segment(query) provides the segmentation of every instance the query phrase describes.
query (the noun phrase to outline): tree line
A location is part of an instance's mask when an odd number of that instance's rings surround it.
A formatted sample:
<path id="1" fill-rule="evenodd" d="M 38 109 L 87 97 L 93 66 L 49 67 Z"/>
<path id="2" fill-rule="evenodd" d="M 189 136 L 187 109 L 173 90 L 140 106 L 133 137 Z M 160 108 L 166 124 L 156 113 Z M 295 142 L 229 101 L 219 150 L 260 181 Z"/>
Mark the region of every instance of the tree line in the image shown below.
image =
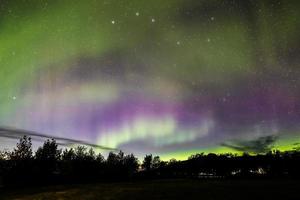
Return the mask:
<path id="1" fill-rule="evenodd" d="M 17 144 L 13 151 L 9 152 L 0 152 L 0 185 L 33 185 L 65 183 L 76 183 L 98 181 L 135 180 L 153 178 L 251 178 L 266 177 L 273 178 L 275 177 L 300 178 L 300 153 L 299 149 L 283 152 L 277 151 L 273 151 L 263 154 L 251 155 L 247 153 L 241 155 L 226 153 L 228 154 L 215 154 L 211 153 L 207 154 L 202 153 L 190 156 L 186 161 L 176 161 L 174 158 L 169 161 L 162 161 L 159 156 L 154 156 L 151 154 L 145 156 L 141 163 L 132 153 L 127 155 L 121 151 L 117 153 L 110 152 L 106 159 L 101 153 L 97 154 L 92 148 L 88 149 L 84 146 L 80 146 L 63 150 L 58 148 L 58 145 L 54 139 L 48 140 L 33 154 L 31 138 L 24 135 Z"/>

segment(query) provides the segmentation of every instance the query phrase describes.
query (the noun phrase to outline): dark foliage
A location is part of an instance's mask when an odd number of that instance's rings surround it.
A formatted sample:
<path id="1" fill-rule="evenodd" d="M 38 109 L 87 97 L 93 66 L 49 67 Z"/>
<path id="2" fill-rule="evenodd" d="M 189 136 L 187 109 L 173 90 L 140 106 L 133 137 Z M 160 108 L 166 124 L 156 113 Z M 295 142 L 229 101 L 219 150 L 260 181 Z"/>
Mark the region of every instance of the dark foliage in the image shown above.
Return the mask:
<path id="1" fill-rule="evenodd" d="M 188 160 L 182 161 L 177 161 L 172 158 L 169 162 L 161 161 L 159 156 L 146 155 L 141 165 L 136 157 L 132 154 L 126 155 L 121 151 L 117 153 L 110 152 L 106 160 L 100 153 L 96 154 L 92 148 L 88 149 L 84 146 L 78 146 L 75 148 L 60 150 L 55 140 L 47 140 L 33 155 L 31 139 L 25 136 L 19 140 L 15 149 L 11 152 L 0 152 L 0 185 L 21 185 L 48 184 L 86 182 L 135 179 L 160 178 L 277 178 L 300 178 L 300 153 L 299 149 L 283 152 L 277 151 L 273 151 L 263 154 L 250 155 L 246 153 L 242 155 L 224 154 L 198 154 L 190 156 Z"/>

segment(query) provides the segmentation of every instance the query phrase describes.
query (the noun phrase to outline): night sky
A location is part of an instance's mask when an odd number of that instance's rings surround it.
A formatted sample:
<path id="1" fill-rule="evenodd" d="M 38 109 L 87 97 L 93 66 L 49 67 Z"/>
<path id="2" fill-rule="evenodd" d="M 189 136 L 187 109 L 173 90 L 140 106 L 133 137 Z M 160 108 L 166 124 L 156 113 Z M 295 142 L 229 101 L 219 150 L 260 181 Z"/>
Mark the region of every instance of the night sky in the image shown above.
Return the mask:
<path id="1" fill-rule="evenodd" d="M 164 159 L 174 158 L 183 159 L 196 152 L 238 152 L 242 150 L 259 153 L 269 149 L 289 150 L 300 144 L 300 0 L 208 0 L 89 0 L 83 1 L 51 0 L 0 0 L 0 127 L 9 127 L 27 130 L 84 141 L 122 150 L 140 156 L 149 153 L 158 154 Z M 0 149 L 10 149 L 15 146 L 16 140 L 0 138 Z"/>

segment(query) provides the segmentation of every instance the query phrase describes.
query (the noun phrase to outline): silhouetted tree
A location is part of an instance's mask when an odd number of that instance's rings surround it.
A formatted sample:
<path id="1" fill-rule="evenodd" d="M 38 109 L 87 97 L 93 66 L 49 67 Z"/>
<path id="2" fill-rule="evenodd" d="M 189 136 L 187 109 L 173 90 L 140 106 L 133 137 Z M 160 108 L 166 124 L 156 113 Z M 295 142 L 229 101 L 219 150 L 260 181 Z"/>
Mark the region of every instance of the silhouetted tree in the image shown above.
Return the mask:
<path id="1" fill-rule="evenodd" d="M 9 159 L 9 157 L 11 153 L 8 151 L 0 151 L 0 160 L 4 160 L 2 161 Z"/>
<path id="2" fill-rule="evenodd" d="M 73 180 L 71 179 L 75 178 L 73 176 L 75 172 L 74 167 L 75 162 L 74 161 L 76 156 L 75 152 L 73 148 L 69 148 L 71 149 L 66 149 L 62 152 L 61 159 L 60 169 L 65 179 Z"/>
<path id="3" fill-rule="evenodd" d="M 86 159 L 90 161 L 95 161 L 96 159 L 96 154 L 94 150 L 92 149 L 94 148 L 90 148 L 87 153 L 86 157 L 88 157 Z"/>
<path id="4" fill-rule="evenodd" d="M 82 161 L 86 159 L 87 155 L 87 148 L 84 146 L 77 146 L 75 149 L 75 160 L 80 161 Z"/>
<path id="5" fill-rule="evenodd" d="M 106 162 L 109 166 L 113 166 L 117 165 L 119 160 L 118 159 L 118 155 L 113 152 L 109 152 L 108 156 L 106 160 Z"/>
<path id="6" fill-rule="evenodd" d="M 74 160 L 76 156 L 75 152 L 73 148 L 69 148 L 71 149 L 65 149 L 62 154 L 62 160 L 65 161 L 69 161 Z"/>
<path id="7" fill-rule="evenodd" d="M 161 165 L 161 161 L 159 156 L 154 156 L 152 162 L 152 166 L 154 169 L 158 169 L 159 167 L 163 167 Z"/>
<path id="8" fill-rule="evenodd" d="M 152 168 L 153 162 L 153 158 L 152 154 L 147 155 L 145 156 L 142 164 L 142 168 L 146 171 L 150 171 Z"/>
<path id="9" fill-rule="evenodd" d="M 55 140 L 53 139 L 51 140 L 47 139 L 41 148 L 40 146 L 36 152 L 35 156 L 37 160 L 48 161 L 58 161 L 60 157 L 61 152 L 62 151 L 58 149 L 58 146 Z"/>
<path id="10" fill-rule="evenodd" d="M 133 174 L 137 172 L 139 165 L 138 159 L 132 154 L 128 155 L 127 155 L 123 157 L 123 159 L 122 163 L 124 166 L 126 171 L 126 175 L 130 177 L 134 175 Z"/>
<path id="11" fill-rule="evenodd" d="M 0 151 L 0 160 L 5 160 L 5 157 L 4 152 Z"/>
<path id="12" fill-rule="evenodd" d="M 10 158 L 12 160 L 20 160 L 20 161 L 24 160 L 28 160 L 32 159 L 33 155 L 32 149 L 32 145 L 31 138 L 26 136 L 22 136 L 24 137 L 20 139 L 19 143 L 17 143 L 17 147 L 15 148 L 14 149 L 12 153 L 11 151 Z"/>
<path id="13" fill-rule="evenodd" d="M 121 151 L 117 154 L 113 152 L 110 152 L 106 160 L 106 166 L 107 171 L 110 175 L 108 176 L 115 178 L 122 179 L 126 178 L 131 177 L 136 173 L 139 165 L 138 160 L 133 154 L 125 155 L 124 152 Z"/>
<path id="14" fill-rule="evenodd" d="M 127 155 L 121 151 L 117 153 L 111 151 L 105 161 L 103 154 L 96 154 L 92 148 L 88 149 L 84 146 L 78 146 L 75 148 L 66 149 L 61 153 L 55 140 L 46 140 L 42 147 L 39 147 L 34 157 L 32 153 L 32 146 L 30 138 L 24 136 L 19 142 L 12 152 L 0 152 L 0 175 L 6 183 L 15 184 L 52 183 L 58 183 L 59 181 L 70 182 L 95 181 L 104 180 L 118 180 L 127 179 L 135 177 L 144 178 L 177 178 L 183 177 L 206 178 L 235 177 L 235 178 L 272 177 L 279 177 L 300 178 L 300 152 L 296 150 L 281 152 L 277 150 L 268 152 L 263 154 L 252 155 L 247 153 L 241 155 L 233 154 L 215 154 L 211 153 L 207 154 L 202 153 L 193 155 L 184 161 L 179 161 L 172 159 L 167 162 L 161 160 L 159 156 L 153 156 L 149 154 L 145 156 L 141 165 L 136 157 L 132 154 Z M 137 171 L 140 165 L 144 169 L 141 171 Z"/>
<path id="15" fill-rule="evenodd" d="M 96 161 L 101 164 L 102 163 L 106 162 L 105 161 L 105 160 L 104 156 L 100 153 L 96 156 Z"/>
<path id="16" fill-rule="evenodd" d="M 54 139 L 50 140 L 49 139 L 45 141 L 42 147 L 39 147 L 37 151 L 36 152 L 35 156 L 38 169 L 37 170 L 42 176 L 43 174 L 43 178 L 49 178 L 57 169 L 58 162 L 60 158 L 61 152 L 62 151 L 58 149 L 58 146 L 55 140 Z"/>
<path id="17" fill-rule="evenodd" d="M 6 178 L 9 182 L 18 184 L 22 184 L 26 183 L 28 184 L 34 181 L 31 177 L 33 177 L 34 173 L 34 165 L 33 161 L 32 145 L 31 138 L 26 136 L 25 136 L 21 138 L 17 144 L 16 148 L 10 153 L 9 158 L 10 159 L 8 164 L 9 166 L 7 167 L 8 171 L 7 170 L 6 176 L 10 178 Z"/>

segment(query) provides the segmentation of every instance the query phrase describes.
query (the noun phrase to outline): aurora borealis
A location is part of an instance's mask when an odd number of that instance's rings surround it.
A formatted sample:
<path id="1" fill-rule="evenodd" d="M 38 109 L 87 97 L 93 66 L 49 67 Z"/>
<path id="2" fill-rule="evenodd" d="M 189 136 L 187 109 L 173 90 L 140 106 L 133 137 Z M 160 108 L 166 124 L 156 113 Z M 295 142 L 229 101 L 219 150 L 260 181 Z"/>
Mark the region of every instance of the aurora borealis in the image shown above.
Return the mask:
<path id="1" fill-rule="evenodd" d="M 256 140 L 261 137 L 274 136 L 273 148 L 284 149 L 292 149 L 300 140 L 300 2 L 296 0 L 273 0 L 269 1 L 251 0 L 165 0 L 161 1 L 125 0 L 89 0 L 85 1 L 51 0 L 1 0 L 0 8 L 0 126 L 11 127 L 45 133 L 55 136 L 82 140 L 113 148 L 117 148 L 141 156 L 147 153 L 159 154 L 164 159 L 172 158 L 183 159 L 195 152 L 230 152 L 235 150 L 221 144 L 239 141 Z M 15 142 L 1 137 L 0 142 L 1 148 L 11 148 Z"/>

